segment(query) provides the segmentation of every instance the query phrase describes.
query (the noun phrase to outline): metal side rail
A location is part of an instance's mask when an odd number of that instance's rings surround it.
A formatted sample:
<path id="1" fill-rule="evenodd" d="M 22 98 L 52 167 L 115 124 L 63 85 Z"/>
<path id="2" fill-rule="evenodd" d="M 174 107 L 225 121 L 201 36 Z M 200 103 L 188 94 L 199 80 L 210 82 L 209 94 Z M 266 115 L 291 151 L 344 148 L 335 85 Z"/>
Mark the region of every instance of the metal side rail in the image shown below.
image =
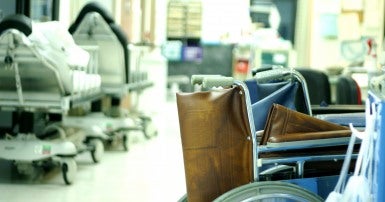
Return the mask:
<path id="1" fill-rule="evenodd" d="M 129 85 L 129 90 L 130 92 L 134 91 L 138 91 L 143 90 L 150 87 L 154 85 L 153 82 L 149 81 L 140 81 L 142 82 L 137 82 L 130 84 Z"/>
<path id="2" fill-rule="evenodd" d="M 119 96 L 117 97 L 122 97 L 128 93 L 131 92 L 143 90 L 146 88 L 153 86 L 153 82 L 151 81 L 141 81 L 143 82 L 138 82 L 120 85 L 115 85 L 103 86 L 102 89 L 103 93 L 110 95 Z"/>
<path id="3" fill-rule="evenodd" d="M 20 103 L 18 95 L 14 92 L 0 92 L 0 108 L 5 109 L 17 109 L 21 108 L 27 111 L 45 111 L 55 113 L 61 113 L 67 111 L 71 108 L 82 104 L 88 102 L 99 99 L 103 96 L 100 90 L 91 94 L 75 94 L 73 95 L 61 96 L 56 93 L 36 92 L 23 92 L 24 97 L 22 103 Z"/>

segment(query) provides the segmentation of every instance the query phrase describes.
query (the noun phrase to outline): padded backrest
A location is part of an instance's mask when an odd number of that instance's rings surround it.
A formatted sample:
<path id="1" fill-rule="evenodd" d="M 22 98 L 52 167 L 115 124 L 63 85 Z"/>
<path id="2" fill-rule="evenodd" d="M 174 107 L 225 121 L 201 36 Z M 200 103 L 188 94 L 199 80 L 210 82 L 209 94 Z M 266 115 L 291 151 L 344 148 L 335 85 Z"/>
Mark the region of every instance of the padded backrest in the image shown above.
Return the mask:
<path id="1" fill-rule="evenodd" d="M 338 78 L 336 86 L 336 104 L 362 104 L 361 96 L 361 92 L 360 88 L 357 83 L 352 77 L 346 75 L 342 75 Z"/>
<path id="2" fill-rule="evenodd" d="M 65 95 L 73 93 L 73 86 L 72 73 L 67 63 L 63 62 L 64 56 L 63 54 L 53 51 L 52 47 L 36 43 L 42 42 L 38 36 L 39 30 L 32 31 L 32 26 L 31 19 L 22 15 L 11 15 L 3 19 L 0 23 L 0 91 L 0 95 L 10 100 L 17 90 L 15 83 L 15 68 L 3 68 L 13 64 L 17 64 L 20 81 L 24 95 L 30 92 L 47 92 L 55 94 Z"/>
<path id="3" fill-rule="evenodd" d="M 118 39 L 121 44 L 123 48 L 125 60 L 124 59 L 125 64 L 125 68 L 127 76 L 126 79 L 126 83 L 130 82 L 129 81 L 129 75 L 128 77 L 129 71 L 129 57 L 128 44 L 128 40 L 125 33 L 121 28 L 120 26 L 114 23 L 109 23 L 110 27 Z"/>
<path id="4" fill-rule="evenodd" d="M 98 3 L 92 2 L 83 7 L 74 23 L 70 26 L 69 31 L 73 36 L 76 42 L 80 45 L 95 45 L 99 46 L 99 72 L 102 78 L 102 86 L 109 85 L 114 85 L 129 82 L 129 59 L 128 40 L 124 32 L 119 25 L 115 24 L 112 16 L 100 5 Z M 123 59 L 123 63 L 119 61 Z"/>
<path id="5" fill-rule="evenodd" d="M 114 23 L 114 20 L 111 14 L 106 10 L 100 4 L 96 2 L 90 2 L 83 7 L 79 13 L 77 18 L 76 18 L 74 23 L 70 26 L 69 31 L 72 34 L 76 31 L 81 22 L 88 13 L 95 12 L 99 13 L 108 24 L 110 23 Z"/>
<path id="6" fill-rule="evenodd" d="M 16 29 L 28 36 L 32 33 L 32 26 L 31 19 L 21 14 L 17 14 L 15 15 L 10 15 L 5 17 L 0 23 L 0 34 L 4 32 L 5 30 L 13 28 L 14 29 Z"/>
<path id="7" fill-rule="evenodd" d="M 317 70 L 309 68 L 294 68 L 299 72 L 300 72 L 305 79 L 307 84 L 309 93 L 310 101 L 312 105 L 329 104 L 331 104 L 331 95 L 330 84 L 328 78 L 328 77 L 324 72 Z"/>

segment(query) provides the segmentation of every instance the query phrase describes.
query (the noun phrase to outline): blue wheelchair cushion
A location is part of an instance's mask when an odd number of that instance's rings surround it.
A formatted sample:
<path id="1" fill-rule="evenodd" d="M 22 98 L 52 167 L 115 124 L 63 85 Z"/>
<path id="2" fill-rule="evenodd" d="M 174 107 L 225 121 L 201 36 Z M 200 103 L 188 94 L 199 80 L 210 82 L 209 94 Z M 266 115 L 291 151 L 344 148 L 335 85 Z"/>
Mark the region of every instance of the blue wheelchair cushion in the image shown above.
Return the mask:
<path id="1" fill-rule="evenodd" d="M 279 104 L 296 111 L 295 104 L 295 99 L 296 95 L 299 85 L 297 82 L 292 82 L 288 81 L 284 82 L 272 83 L 259 84 L 254 80 L 247 80 L 245 82 L 249 90 L 252 106 L 252 110 L 254 121 L 255 128 L 258 132 L 258 130 L 263 130 L 265 125 L 269 110 L 273 103 Z"/>

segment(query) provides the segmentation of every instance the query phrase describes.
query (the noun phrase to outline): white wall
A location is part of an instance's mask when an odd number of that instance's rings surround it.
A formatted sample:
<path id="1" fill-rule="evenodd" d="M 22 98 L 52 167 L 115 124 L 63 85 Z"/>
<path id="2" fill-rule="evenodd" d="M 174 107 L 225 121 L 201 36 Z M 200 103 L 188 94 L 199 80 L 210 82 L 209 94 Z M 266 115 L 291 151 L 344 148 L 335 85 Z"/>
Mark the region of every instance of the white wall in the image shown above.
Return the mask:
<path id="1" fill-rule="evenodd" d="M 207 42 L 218 42 L 222 36 L 228 33 L 231 37 L 235 36 L 236 37 L 240 35 L 242 30 L 248 29 L 250 27 L 249 6 L 249 0 L 202 0 L 202 41 Z"/>
<path id="2" fill-rule="evenodd" d="M 155 0 L 155 5 L 156 15 L 155 20 L 156 18 L 155 27 L 155 43 L 156 45 L 160 45 L 164 43 L 166 41 L 167 35 L 166 37 L 167 17 L 167 8 L 168 0 Z"/>
<path id="3" fill-rule="evenodd" d="M 340 10 L 340 0 L 314 0 L 313 7 L 311 15 L 312 21 L 310 29 L 311 40 L 310 41 L 310 67 L 315 68 L 322 68 L 332 66 L 339 64 L 340 57 L 339 44 L 338 38 L 325 38 L 322 34 L 326 27 L 323 27 L 322 19 L 322 15 L 334 15 L 332 14 L 338 15 Z"/>
<path id="4" fill-rule="evenodd" d="M 296 21 L 295 34 L 295 40 L 294 49 L 296 50 L 297 56 L 296 60 L 297 62 L 297 66 L 305 67 L 310 65 L 310 56 L 309 45 L 311 38 L 310 39 L 311 36 L 309 31 L 312 19 L 310 13 L 312 13 L 312 3 L 314 3 L 310 0 L 298 0 L 297 9 Z"/>
<path id="5" fill-rule="evenodd" d="M 352 23 L 341 23 L 340 21 L 343 8 L 341 6 L 343 2 L 348 0 L 312 0 L 310 17 L 312 20 L 308 31 L 310 34 L 309 49 L 310 53 L 309 58 L 309 65 L 314 68 L 324 69 L 328 67 L 339 66 L 343 66 L 348 64 L 347 60 L 343 58 L 340 52 L 340 47 L 341 41 L 346 39 L 346 36 L 341 36 L 348 34 L 353 38 L 358 38 L 362 36 L 367 36 L 374 37 L 379 45 L 378 50 L 380 50 L 383 41 L 384 9 L 384 0 L 361 0 L 362 4 L 363 22 L 356 26 Z M 335 14 L 337 17 L 337 23 L 340 22 L 337 26 L 337 38 L 327 38 L 323 36 L 325 29 L 329 29 L 333 23 L 329 20 L 329 28 L 323 26 L 326 21 L 322 22 L 322 17 L 326 14 Z M 360 3 L 360 0 L 355 1 Z"/>
<path id="6" fill-rule="evenodd" d="M 76 18 L 78 14 L 84 5 L 88 3 L 88 2 L 95 1 L 99 3 L 105 7 L 109 12 L 113 14 L 116 21 L 120 23 L 120 10 L 121 0 L 61 0 L 60 3 L 59 21 L 69 26 Z"/>
<path id="7" fill-rule="evenodd" d="M 59 21 L 65 25 L 67 27 L 69 27 L 71 22 L 70 7 L 70 1 L 66 0 L 68 1 L 58 1 L 60 2 L 59 17 Z"/>

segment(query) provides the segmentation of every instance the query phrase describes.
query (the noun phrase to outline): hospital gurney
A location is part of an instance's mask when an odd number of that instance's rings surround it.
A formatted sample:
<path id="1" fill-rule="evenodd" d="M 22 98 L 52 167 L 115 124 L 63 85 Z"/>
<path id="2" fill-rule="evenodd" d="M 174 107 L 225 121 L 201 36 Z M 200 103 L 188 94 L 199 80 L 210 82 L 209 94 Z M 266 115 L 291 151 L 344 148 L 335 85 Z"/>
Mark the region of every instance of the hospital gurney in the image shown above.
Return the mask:
<path id="1" fill-rule="evenodd" d="M 91 128 L 86 131 L 76 127 L 67 127 L 62 124 L 62 120 L 71 109 L 86 107 L 93 100 L 101 97 L 99 75 L 90 73 L 87 68 L 89 59 L 88 53 L 76 46 L 72 40 L 72 37 L 55 22 L 41 23 L 32 23 L 31 19 L 21 15 L 12 15 L 3 19 L 0 23 L 0 108 L 1 117 L 0 136 L 0 158 L 14 161 L 19 172 L 27 173 L 35 166 L 43 166 L 51 163 L 60 165 L 65 183 L 69 184 L 73 183 L 77 168 L 76 162 L 74 158 L 79 152 L 90 151 L 93 156 L 101 156 L 100 144 L 97 140 L 87 136 L 87 134 L 98 134 L 98 128 Z"/>
<path id="2" fill-rule="evenodd" d="M 293 152 L 300 151 L 306 148 L 325 148 L 344 145 L 348 143 L 349 138 L 325 138 L 320 141 L 313 139 L 298 141 L 282 142 L 278 145 L 270 144 L 261 144 L 255 130 L 254 119 L 247 87 L 241 82 L 235 81 L 231 78 L 210 76 L 209 77 L 193 78 L 193 82 L 200 84 L 207 88 L 221 86 L 225 89 L 216 89 L 205 92 L 188 93 L 178 94 L 177 98 L 185 167 L 188 196 L 190 201 L 209 201 L 219 197 L 217 201 L 238 201 L 269 198 L 277 199 L 281 197 L 288 199 L 302 199 L 302 201 L 323 201 L 318 195 L 317 185 L 313 185 L 312 199 L 304 198 L 310 193 L 294 185 L 295 192 L 290 188 L 294 183 L 303 186 L 303 182 L 308 179 L 304 177 L 304 162 L 332 161 L 344 158 L 344 149 L 341 149 L 342 153 L 328 154 L 304 152 L 295 156 L 266 156 L 278 152 Z M 294 178 L 288 183 L 287 179 L 280 182 L 262 182 L 262 177 L 265 181 L 267 176 L 287 170 L 294 173 L 290 178 Z M 262 80 L 275 79 L 277 71 L 262 73 Z M 345 128 L 333 125 L 331 131 L 336 130 L 336 133 L 342 131 L 345 137 L 349 135 Z M 236 187 L 240 187 L 222 196 L 218 196 Z M 283 186 L 275 186 L 274 183 L 283 183 Z M 333 178 L 328 182 L 333 184 Z M 324 176 L 316 176 L 315 178 L 321 178 Z M 305 115 L 307 119 L 312 116 Z M 331 184 L 330 189 L 335 188 Z M 282 72 L 278 72 L 281 77 Z M 289 189 L 284 189 L 285 185 Z"/>
<path id="3" fill-rule="evenodd" d="M 95 2 L 91 2 L 84 6 L 80 12 L 74 23 L 70 26 L 69 30 L 78 45 L 85 47 L 96 47 L 97 51 L 97 61 L 98 71 L 101 76 L 101 85 L 102 91 L 106 96 L 104 106 L 101 100 L 93 103 L 92 113 L 86 115 L 81 117 L 68 116 L 66 122 L 76 124 L 78 119 L 86 119 L 90 123 L 94 123 L 103 127 L 103 131 L 111 137 L 107 142 L 115 142 L 122 139 L 124 149 L 128 151 L 128 139 L 127 132 L 134 130 L 138 130 L 143 132 L 146 138 L 150 138 L 157 133 L 150 117 L 147 116 L 137 110 L 137 105 L 141 92 L 154 84 L 147 78 L 147 73 L 136 69 L 130 68 L 129 61 L 129 54 L 128 41 L 122 29 L 115 23 L 113 18 L 105 9 Z M 120 105 L 123 99 L 129 97 L 136 97 L 136 103 L 133 103 L 131 109 L 123 109 Z"/>

